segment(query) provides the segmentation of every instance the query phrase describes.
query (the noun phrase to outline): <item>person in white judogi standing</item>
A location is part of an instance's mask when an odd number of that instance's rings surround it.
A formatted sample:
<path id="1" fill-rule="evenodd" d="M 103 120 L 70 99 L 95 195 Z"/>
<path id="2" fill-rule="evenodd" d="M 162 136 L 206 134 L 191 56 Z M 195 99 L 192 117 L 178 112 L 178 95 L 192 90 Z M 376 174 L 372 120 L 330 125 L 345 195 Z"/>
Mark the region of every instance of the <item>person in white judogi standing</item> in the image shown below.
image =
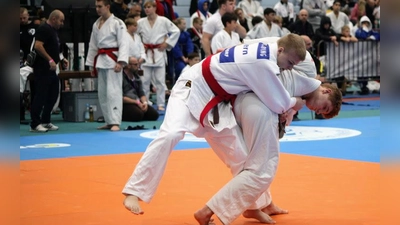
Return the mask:
<path id="1" fill-rule="evenodd" d="M 174 47 L 178 40 L 180 35 L 180 30 L 173 22 L 162 16 L 158 16 L 156 13 L 156 1 L 149 0 L 144 3 L 144 9 L 147 17 L 141 18 L 138 22 L 138 28 L 137 33 L 141 36 L 146 52 L 146 62 L 142 65 L 143 73 L 142 80 L 145 93 L 147 99 L 150 99 L 150 81 L 156 86 L 157 96 L 157 104 L 159 112 L 165 111 L 165 93 L 167 89 L 165 82 L 165 68 L 167 60 L 166 50 L 170 50 Z"/>
<path id="2" fill-rule="evenodd" d="M 224 29 L 224 25 L 222 24 L 221 17 L 223 15 L 227 12 L 229 12 L 233 13 L 235 8 L 235 0 L 218 0 L 218 5 L 219 7 L 217 11 L 208 19 L 207 23 L 203 27 L 203 35 L 201 40 L 204 52 L 205 52 L 205 56 L 209 56 L 212 52 L 211 47 L 211 41 L 214 35 L 216 35 L 220 30 Z M 236 28 L 235 32 L 238 33 L 241 38 L 245 38 L 246 34 L 246 29 L 242 26 L 239 23 Z"/>
<path id="3" fill-rule="evenodd" d="M 218 49 L 222 49 L 234 46 L 240 44 L 240 38 L 238 34 L 234 31 L 238 25 L 237 20 L 238 19 L 235 13 L 225 13 L 221 18 L 221 20 L 224 25 L 224 29 L 218 32 L 213 38 L 211 42 L 211 46 L 212 52 L 214 55 L 216 53 Z"/>
<path id="4" fill-rule="evenodd" d="M 159 135 L 150 143 L 132 175 L 124 187 L 123 192 L 126 196 L 124 203 L 126 208 L 135 214 L 143 214 L 138 201 L 150 202 L 155 193 L 164 171 L 169 155 L 174 147 L 184 136 L 187 131 L 198 137 L 213 137 L 227 144 L 231 143 L 232 138 L 238 138 L 242 135 L 232 111 L 232 105 L 228 102 L 233 102 L 237 94 L 244 92 L 252 91 L 275 113 L 283 113 L 293 107 L 296 111 L 302 107 L 304 101 L 300 98 L 290 97 L 277 76 L 281 69 L 290 69 L 305 58 L 306 51 L 303 39 L 299 35 L 289 34 L 282 38 L 277 43 L 268 45 L 261 43 L 256 43 L 248 45 L 239 45 L 210 56 L 193 66 L 180 76 L 173 88 L 171 94 L 163 123 L 160 128 Z M 248 191 L 238 192 L 246 188 L 246 184 L 241 183 L 242 179 L 235 176 L 220 192 L 239 196 Z M 231 199 L 233 206 L 228 203 L 228 208 L 238 209 L 231 215 L 216 214 L 219 218 L 226 222 L 234 219 L 251 205 L 240 205 L 235 199 Z M 255 179 L 263 184 L 261 189 L 257 188 L 251 190 L 253 197 L 249 196 L 249 201 L 254 202 L 268 187 L 273 178 L 261 176 Z"/>
<path id="5" fill-rule="evenodd" d="M 295 18 L 294 7 L 293 3 L 289 2 L 287 1 L 289 0 L 279 0 L 275 5 L 273 9 L 275 10 L 276 14 L 277 15 L 282 17 L 282 26 L 286 28 L 287 28 L 294 22 Z"/>
<path id="6" fill-rule="evenodd" d="M 97 19 L 93 25 L 86 63 L 91 69 L 91 74 L 98 77 L 98 94 L 100 105 L 106 124 L 97 129 L 109 129 L 112 131 L 116 131 L 120 130 L 120 126 L 122 119 L 122 109 L 123 105 L 122 100 L 122 81 L 123 77 L 122 72 L 123 67 L 127 65 L 129 54 L 129 48 L 128 43 L 126 40 L 128 34 L 126 30 L 126 26 L 123 21 L 114 16 L 110 11 L 110 0 L 96 0 L 96 10 L 100 18 Z"/>
<path id="7" fill-rule="evenodd" d="M 280 27 L 277 24 L 273 23 L 273 21 L 275 17 L 275 11 L 271 8 L 266 8 L 264 11 L 264 18 L 263 22 L 260 23 L 255 26 L 248 32 L 247 33 L 246 39 L 256 39 L 266 37 L 282 37 L 282 31 Z"/>
<path id="8" fill-rule="evenodd" d="M 139 64 L 139 66 L 145 62 L 146 58 L 146 56 L 145 49 L 140 36 L 136 33 L 138 25 L 136 20 L 132 18 L 126 18 L 125 22 L 127 29 L 128 35 L 129 49 L 129 56 L 132 57 L 136 58 Z"/>

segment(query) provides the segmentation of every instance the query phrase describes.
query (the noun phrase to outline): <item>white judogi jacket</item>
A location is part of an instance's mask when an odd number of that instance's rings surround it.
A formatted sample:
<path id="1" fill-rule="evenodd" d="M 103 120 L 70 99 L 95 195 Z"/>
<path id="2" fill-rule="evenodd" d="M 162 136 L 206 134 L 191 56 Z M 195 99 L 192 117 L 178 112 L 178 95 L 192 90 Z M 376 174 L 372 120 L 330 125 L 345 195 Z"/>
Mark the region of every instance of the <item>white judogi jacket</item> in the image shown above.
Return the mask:
<path id="1" fill-rule="evenodd" d="M 209 12 L 207 12 L 207 16 L 204 16 L 198 9 L 196 12 L 191 15 L 190 20 L 190 27 L 193 27 L 193 19 L 199 17 L 201 18 L 203 22 L 203 27 L 207 22 L 207 21 L 213 14 Z"/>
<path id="2" fill-rule="evenodd" d="M 259 1 L 255 0 L 251 0 L 251 2 L 250 2 L 247 0 L 243 0 L 239 2 L 237 6 L 238 8 L 242 8 L 244 14 L 248 22 L 249 29 L 253 27 L 251 23 L 253 17 L 249 16 L 249 14 L 252 14 L 254 16 L 259 16 L 263 17 L 264 16 L 263 13 L 264 10 Z"/>
<path id="3" fill-rule="evenodd" d="M 147 18 L 148 17 L 142 18 L 138 21 L 138 27 L 137 34 L 141 37 L 143 44 L 151 44 L 155 45 L 157 44 L 161 44 L 165 41 L 168 45 L 167 50 L 171 50 L 176 44 L 178 40 L 180 35 L 180 31 L 178 27 L 165 17 L 161 16 L 157 16 L 152 28 Z M 156 48 L 154 51 L 154 64 L 153 61 L 153 54 L 151 50 L 146 50 L 146 61 L 142 66 L 163 66 L 167 61 L 167 56 L 165 51 L 160 51 Z"/>
<path id="4" fill-rule="evenodd" d="M 203 33 L 207 33 L 213 35 L 214 35 L 219 32 L 219 31 L 224 29 L 224 26 L 221 20 L 221 15 L 219 12 L 219 10 L 217 10 L 208 20 L 206 24 L 204 24 L 203 29 Z"/>
<path id="5" fill-rule="evenodd" d="M 249 30 L 247 34 L 246 39 L 253 39 L 267 37 L 282 37 L 282 31 L 280 27 L 276 24 L 275 23 L 271 23 L 271 29 L 269 28 L 265 22 L 264 20 L 263 22 L 262 22 L 258 24 L 250 30 Z"/>
<path id="6" fill-rule="evenodd" d="M 281 1 L 278 1 L 275 5 L 273 9 L 275 10 L 276 14 L 277 15 L 282 17 L 283 18 L 288 17 L 290 21 L 290 19 L 295 19 L 294 7 L 293 3 L 289 2 L 286 3 L 288 4 L 282 4 Z"/>
<path id="7" fill-rule="evenodd" d="M 212 52 L 213 54 L 217 52 L 217 50 L 223 48 L 223 49 L 226 48 L 232 47 L 241 43 L 240 40 L 239 34 L 233 31 L 232 31 L 230 36 L 225 30 L 221 30 L 212 38 L 211 45 Z"/>
<path id="8" fill-rule="evenodd" d="M 248 45 L 240 45 L 227 49 L 224 51 L 211 56 L 210 69 L 216 80 L 223 89 L 230 94 L 237 94 L 243 92 L 253 91 L 260 99 L 263 103 L 276 113 L 281 113 L 286 111 L 294 106 L 296 102 L 296 98 L 291 98 L 283 86 L 278 77 L 280 71 L 277 62 L 277 43 L 267 45 L 262 43 L 255 43 Z M 202 62 L 192 66 L 189 70 L 182 74 L 174 86 L 172 94 L 184 100 L 191 113 L 196 119 L 200 120 L 200 115 L 207 103 L 215 96 L 202 75 Z M 220 103 L 218 107 L 221 119 L 219 124 L 215 125 L 210 122 L 214 120 L 212 113 L 208 113 L 208 117 L 204 120 L 217 130 L 234 127 L 236 123 L 230 104 L 226 104 Z M 190 81 L 191 87 L 187 88 L 188 81 Z"/>
<path id="9" fill-rule="evenodd" d="M 128 33 L 127 37 L 129 44 L 129 56 L 132 56 L 138 59 L 142 58 L 145 60 L 147 60 L 144 46 L 140 37 L 137 33 L 134 33 L 133 37 Z"/>
<path id="10" fill-rule="evenodd" d="M 90 41 L 88 53 L 85 65 L 92 67 L 94 66 L 94 59 L 97 54 L 98 49 L 107 48 L 119 48 L 119 50 L 113 53 L 118 57 L 118 61 L 128 63 L 129 49 L 128 42 L 126 41 L 126 37 L 128 34 L 126 30 L 126 26 L 123 21 L 111 14 L 111 15 L 104 23 L 99 30 L 100 17 L 93 25 Z M 115 67 L 116 62 L 106 54 L 98 55 L 96 66 L 97 68 L 110 69 Z"/>

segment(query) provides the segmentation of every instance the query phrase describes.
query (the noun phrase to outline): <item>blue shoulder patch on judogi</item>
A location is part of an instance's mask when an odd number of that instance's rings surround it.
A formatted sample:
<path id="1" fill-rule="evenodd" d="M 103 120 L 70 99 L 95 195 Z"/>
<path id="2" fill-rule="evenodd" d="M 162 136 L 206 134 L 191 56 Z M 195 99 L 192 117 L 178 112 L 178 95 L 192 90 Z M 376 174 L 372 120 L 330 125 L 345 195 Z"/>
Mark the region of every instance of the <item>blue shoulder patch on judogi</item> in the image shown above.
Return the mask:
<path id="1" fill-rule="evenodd" d="M 220 53 L 220 63 L 226 63 L 235 62 L 234 51 L 235 47 L 231 47 L 231 48 L 226 49 Z"/>
<path id="2" fill-rule="evenodd" d="M 257 59 L 269 59 L 270 57 L 270 55 L 269 46 L 265 44 L 261 43 L 259 43 L 257 49 Z"/>

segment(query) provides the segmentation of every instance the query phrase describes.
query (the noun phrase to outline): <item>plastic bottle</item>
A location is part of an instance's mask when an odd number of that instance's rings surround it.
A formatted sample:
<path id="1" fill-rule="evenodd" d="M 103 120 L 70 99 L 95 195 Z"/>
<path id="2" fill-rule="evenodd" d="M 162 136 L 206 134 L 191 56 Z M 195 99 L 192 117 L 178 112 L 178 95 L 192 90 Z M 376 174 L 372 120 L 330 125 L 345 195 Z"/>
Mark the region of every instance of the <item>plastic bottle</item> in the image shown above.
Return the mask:
<path id="1" fill-rule="evenodd" d="M 94 111 L 92 106 L 90 106 L 89 109 L 89 120 L 90 122 L 94 122 Z"/>
<path id="2" fill-rule="evenodd" d="M 90 108 L 89 104 L 86 104 L 86 109 L 84 115 L 85 122 L 89 122 L 90 118 Z"/>

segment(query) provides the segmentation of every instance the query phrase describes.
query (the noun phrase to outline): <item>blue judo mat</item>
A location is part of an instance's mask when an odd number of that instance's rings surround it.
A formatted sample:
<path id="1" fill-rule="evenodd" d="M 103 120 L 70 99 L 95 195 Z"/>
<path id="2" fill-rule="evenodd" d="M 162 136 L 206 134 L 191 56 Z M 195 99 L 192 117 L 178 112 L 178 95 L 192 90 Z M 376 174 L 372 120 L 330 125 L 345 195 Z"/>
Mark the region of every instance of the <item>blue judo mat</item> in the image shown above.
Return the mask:
<path id="1" fill-rule="evenodd" d="M 316 120 L 300 121 L 294 122 L 286 129 L 287 133 L 281 141 L 281 152 L 304 155 L 370 162 L 380 162 L 379 144 L 380 140 L 380 117 L 363 117 L 361 118 L 349 118 L 325 120 Z M 49 134 L 38 136 L 30 136 L 20 137 L 20 160 L 30 160 L 60 158 L 131 153 L 137 153 L 144 152 L 146 147 L 157 134 L 158 130 L 134 130 L 132 131 L 83 133 L 67 134 Z M 209 148 L 209 145 L 202 139 L 197 138 L 190 134 L 187 134 L 184 140 L 178 143 L 174 150 L 187 150 L 201 148 Z"/>

